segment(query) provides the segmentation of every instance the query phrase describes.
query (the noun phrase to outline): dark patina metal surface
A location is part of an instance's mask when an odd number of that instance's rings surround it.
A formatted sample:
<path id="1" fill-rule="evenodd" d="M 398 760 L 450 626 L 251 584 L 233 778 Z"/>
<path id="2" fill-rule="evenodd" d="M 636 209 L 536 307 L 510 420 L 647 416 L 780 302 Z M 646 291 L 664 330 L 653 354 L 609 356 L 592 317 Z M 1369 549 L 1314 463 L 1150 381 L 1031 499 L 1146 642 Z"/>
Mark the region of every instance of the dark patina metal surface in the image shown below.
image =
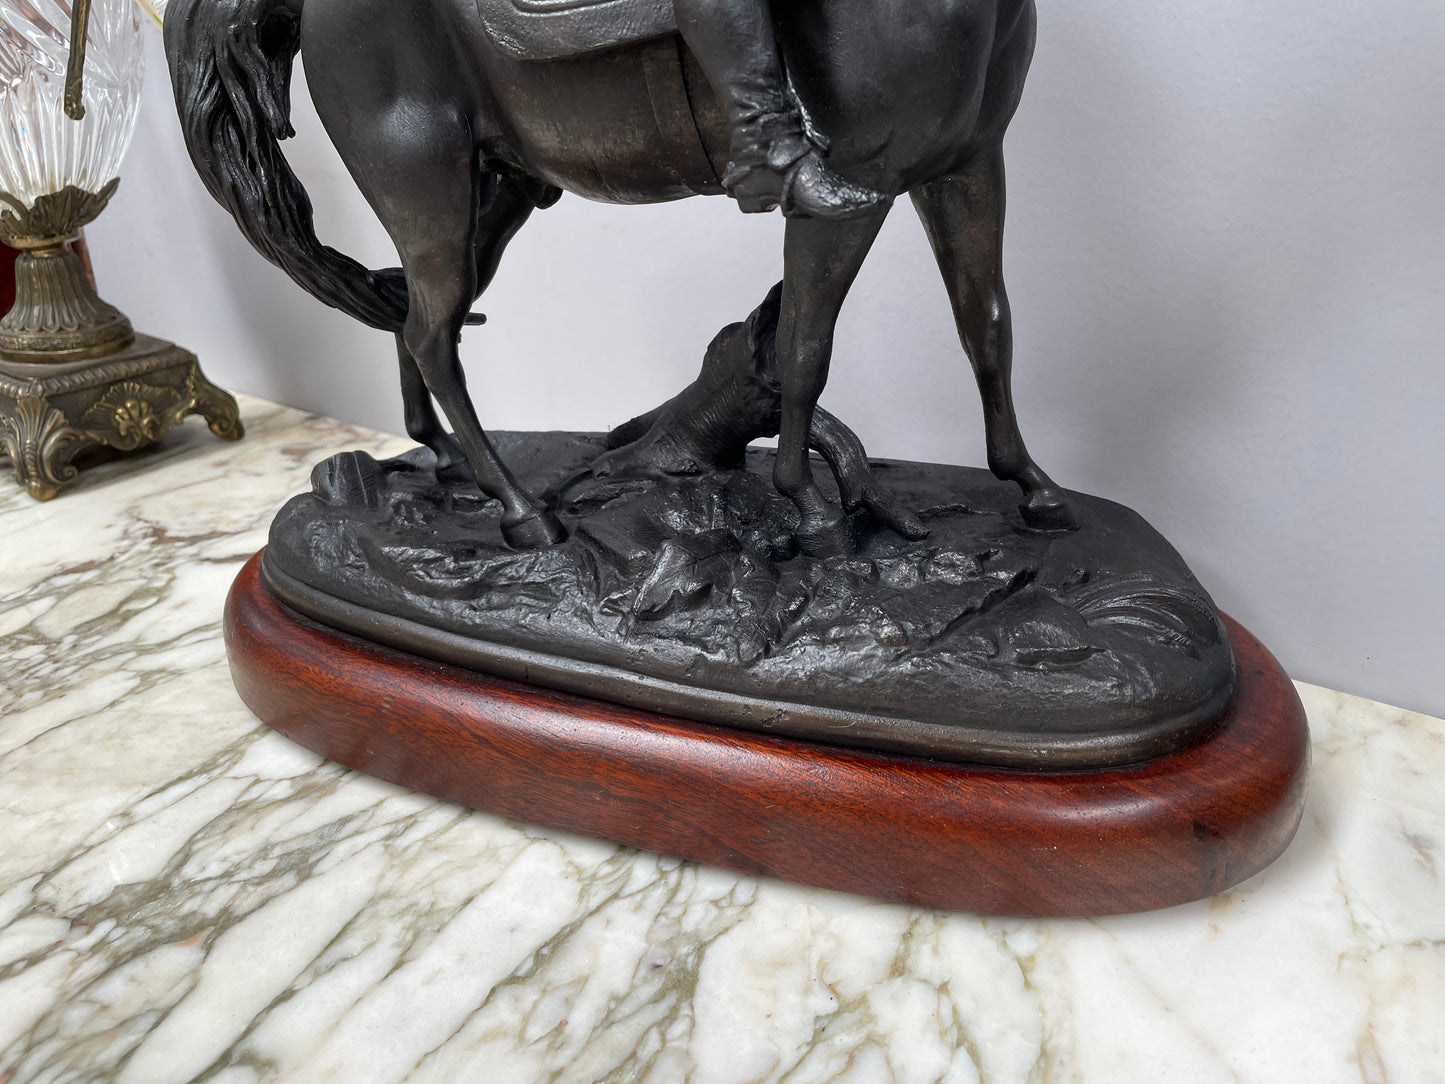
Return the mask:
<path id="1" fill-rule="evenodd" d="M 166 21 L 167 53 L 183 130 L 200 176 L 258 249 L 319 299 L 397 337 L 409 431 L 444 457 L 459 448 L 481 490 L 502 502 L 504 537 L 517 548 L 546 548 L 563 538 L 554 511 L 520 485 L 485 433 L 462 380 L 456 341 L 508 244 L 534 211 L 566 192 L 615 203 L 659 203 L 710 190 L 693 154 L 679 151 L 689 129 L 710 164 L 727 163 L 736 124 L 709 79 L 698 80 L 682 47 L 665 63 L 652 39 L 553 60 L 522 59 L 489 36 L 472 0 L 173 0 Z M 911 196 L 928 232 L 983 397 L 990 469 L 1020 488 L 1024 515 L 1033 527 L 1066 528 L 1075 523 L 1062 492 L 1029 454 L 1019 429 L 1011 394 L 1012 332 L 1000 261 L 1004 208 L 1003 137 L 1020 99 L 1033 51 L 1036 21 L 1033 0 L 958 0 L 919 7 L 910 0 L 797 0 L 771 9 L 789 84 L 834 174 L 881 197 Z M 887 201 L 849 219 L 793 218 L 786 223 L 778 375 L 782 398 L 775 483 L 799 512 L 792 534 L 815 556 L 847 552 L 852 538 L 842 510 L 825 498 L 806 456 L 840 309 L 892 206 Z M 398 249 L 401 268 L 373 272 L 322 244 L 314 233 L 309 198 L 284 158 L 291 66 L 299 50 L 323 125 Z M 448 447 L 432 396 L 457 436 Z M 632 10 L 625 4 L 592 5 L 598 12 Z"/>
<path id="2" fill-rule="evenodd" d="M 167 52 L 185 138 L 202 179 L 259 250 L 319 299 L 396 336 L 408 432 L 429 450 L 388 464 L 342 455 L 317 468 L 314 494 L 295 499 L 276 520 L 265 565 L 271 587 L 300 611 L 375 639 L 493 672 L 698 718 L 838 743 L 1024 768 L 1099 768 L 1163 754 L 1200 737 L 1226 707 L 1236 675 L 1217 611 L 1173 549 L 1132 511 L 1060 489 L 1027 452 L 1011 397 L 1012 320 L 1002 275 L 1003 138 L 1021 96 L 1036 37 L 1033 0 L 822 0 L 706 6 L 673 2 L 684 37 L 667 34 L 666 6 L 642 0 L 524 4 L 510 15 L 494 0 L 485 26 L 475 0 L 173 0 L 166 23 Z M 488 436 L 465 386 L 456 344 L 513 236 L 565 191 L 611 203 L 650 204 L 728 189 L 739 201 L 739 72 L 781 55 L 806 139 L 791 131 L 797 161 L 743 164 L 765 185 L 788 171 L 783 281 L 748 320 L 721 332 L 694 384 L 608 438 L 572 434 Z M 982 397 L 990 472 L 914 464 L 870 464 L 848 427 L 819 408 L 839 312 L 896 198 L 907 194 L 923 220 Z M 400 268 L 370 271 L 318 241 L 306 193 L 284 158 L 292 62 L 300 51 L 322 123 L 398 249 Z M 497 27 L 527 21 L 545 33 L 529 45 Z M 751 20 L 753 32 L 712 50 L 700 46 Z M 752 440 L 777 435 L 777 454 L 746 451 Z M 815 178 L 813 199 L 798 196 L 796 177 Z M 830 218 L 840 202 L 863 210 Z"/>
<path id="3" fill-rule="evenodd" d="M 1077 532 L 1042 533 L 1026 530 L 1007 486 L 980 470 L 908 463 L 875 463 L 874 474 L 931 528 L 921 541 L 869 524 L 858 554 L 820 560 L 797 555 L 791 539 L 792 509 L 770 486 L 771 452 L 751 452 L 744 471 L 710 472 L 632 486 L 570 485 L 607 447 L 600 434 L 497 434 L 498 447 L 530 487 L 580 494 L 559 504 L 570 539 L 544 551 L 516 552 L 501 538 L 501 508 L 467 483 L 440 483 L 427 450 L 381 464 L 358 452 L 339 456 L 316 468 L 314 493 L 290 501 L 273 526 L 264 568 L 269 586 L 287 605 L 326 624 L 415 653 L 505 677 L 686 717 L 845 745 L 1024 768 L 1098 768 L 1150 759 L 1201 738 L 1224 711 L 1233 689 L 1233 661 L 1217 611 L 1175 551 L 1135 513 L 1110 501 L 1070 495 L 1084 526 Z"/>

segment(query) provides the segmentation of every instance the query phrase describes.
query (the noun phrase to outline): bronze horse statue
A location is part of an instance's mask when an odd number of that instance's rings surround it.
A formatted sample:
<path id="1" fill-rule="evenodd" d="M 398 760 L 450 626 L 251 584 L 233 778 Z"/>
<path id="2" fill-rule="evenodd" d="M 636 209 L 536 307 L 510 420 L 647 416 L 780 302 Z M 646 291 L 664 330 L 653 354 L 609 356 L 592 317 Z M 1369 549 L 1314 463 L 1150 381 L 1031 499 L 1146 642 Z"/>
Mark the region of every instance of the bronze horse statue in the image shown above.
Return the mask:
<path id="1" fill-rule="evenodd" d="M 545 546 L 564 537 L 554 513 L 519 486 L 488 440 L 465 387 L 457 341 L 509 242 L 535 208 L 549 206 L 564 190 L 612 203 L 653 203 L 720 191 L 717 166 L 725 165 L 728 130 L 715 96 L 678 37 L 629 43 L 579 56 L 537 61 L 511 56 L 485 33 L 475 0 L 171 0 L 165 43 L 189 153 L 211 193 L 232 213 L 253 246 L 319 299 L 397 337 L 409 433 L 445 457 L 451 447 L 430 400 L 440 403 L 479 488 L 503 504 L 503 536 L 515 547 Z M 1073 526 L 1063 494 L 1026 452 L 1011 393 L 1012 323 L 1000 268 L 1005 196 L 1002 140 L 1020 99 L 1037 32 L 1034 0 L 788 0 L 775 4 L 777 36 L 791 83 L 829 151 L 828 165 L 850 180 L 891 196 L 910 194 L 929 235 L 983 399 L 990 468 L 1021 487 L 1027 525 L 1050 531 Z M 853 548 L 849 519 L 815 484 L 808 449 L 841 306 L 890 209 L 885 206 L 848 220 L 792 219 L 786 222 L 784 279 L 776 342 L 782 404 L 774 483 L 799 509 L 798 544 L 805 554 L 827 556 Z M 396 244 L 402 268 L 371 272 L 316 239 L 309 200 L 282 155 L 279 141 L 289 136 L 290 71 L 299 49 L 319 116 L 360 189 Z"/>

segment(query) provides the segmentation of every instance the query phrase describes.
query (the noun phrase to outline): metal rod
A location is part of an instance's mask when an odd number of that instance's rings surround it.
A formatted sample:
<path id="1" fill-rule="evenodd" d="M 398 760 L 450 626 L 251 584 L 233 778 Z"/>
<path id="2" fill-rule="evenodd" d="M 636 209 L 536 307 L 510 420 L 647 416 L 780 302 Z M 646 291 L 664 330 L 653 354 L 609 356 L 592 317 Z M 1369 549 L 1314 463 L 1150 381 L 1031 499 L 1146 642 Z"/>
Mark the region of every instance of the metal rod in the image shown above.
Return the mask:
<path id="1" fill-rule="evenodd" d="M 64 97 L 64 107 L 66 115 L 77 122 L 86 116 L 83 101 L 83 78 L 89 20 L 92 0 L 73 0 L 70 45 Z"/>

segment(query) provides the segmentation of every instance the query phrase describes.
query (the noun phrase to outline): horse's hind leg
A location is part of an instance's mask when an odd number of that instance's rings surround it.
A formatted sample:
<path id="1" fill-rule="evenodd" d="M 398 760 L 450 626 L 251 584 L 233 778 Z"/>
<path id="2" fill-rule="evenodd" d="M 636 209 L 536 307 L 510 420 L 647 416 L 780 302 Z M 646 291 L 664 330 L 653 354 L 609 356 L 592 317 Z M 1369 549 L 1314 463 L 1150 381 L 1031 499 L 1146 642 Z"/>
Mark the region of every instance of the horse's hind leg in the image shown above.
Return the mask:
<path id="1" fill-rule="evenodd" d="M 447 444 L 447 435 L 437 415 L 431 395 L 415 359 L 406 344 L 404 335 L 398 331 L 396 336 L 406 434 L 416 441 L 432 449 L 438 459 L 438 472 L 442 469 L 444 456 L 450 459 L 451 449 Z"/>
<path id="2" fill-rule="evenodd" d="M 409 289 L 409 312 L 401 338 L 426 386 L 449 420 L 480 490 L 503 504 L 502 532 L 509 545 L 521 547 L 542 546 L 560 541 L 565 535 L 555 517 L 520 487 L 487 438 L 468 393 L 458 351 L 459 338 L 483 279 L 478 257 L 487 246 L 477 232 L 484 219 L 479 204 L 486 191 L 466 118 L 458 110 L 441 107 L 429 113 L 419 111 L 408 119 L 405 141 L 394 139 L 371 147 L 371 158 L 359 179 L 385 178 L 385 185 L 361 185 L 397 247 Z"/>
<path id="3" fill-rule="evenodd" d="M 1076 525 L 1062 492 L 1028 454 L 1018 423 L 1012 393 L 1012 317 L 1002 275 L 1002 245 L 1005 205 L 1004 165 L 1001 145 L 979 155 L 965 172 L 927 184 L 913 192 L 913 198 L 931 242 L 950 296 L 959 332 L 974 369 L 984 408 L 989 466 L 999 479 L 1019 483 L 1025 494 L 1020 509 L 1028 526 L 1045 530 L 1071 529 Z"/>
<path id="4" fill-rule="evenodd" d="M 436 457 L 436 475 L 443 481 L 465 481 L 473 479 L 465 455 L 456 439 L 447 431 L 436 411 L 433 398 L 417 363 L 405 341 L 404 334 L 399 332 L 396 337 L 406 434 L 418 443 L 431 449 Z"/>
<path id="5" fill-rule="evenodd" d="M 486 291 L 495 275 L 505 248 L 536 207 L 533 200 L 516 184 L 508 178 L 493 176 L 486 188 L 485 205 L 481 208 L 477 228 L 476 260 L 477 274 L 476 291 L 478 298 Z M 431 395 L 416 360 L 407 346 L 403 332 L 396 335 L 406 431 L 411 438 L 432 449 L 437 457 L 437 472 L 439 476 L 457 467 L 465 458 L 457 442 L 445 429 L 437 415 Z"/>
<path id="6" fill-rule="evenodd" d="M 834 333 L 842 305 L 888 213 L 886 208 L 847 220 L 793 219 L 787 224 L 785 247 L 785 275 L 777 339 L 782 395 L 781 425 L 775 471 L 775 485 L 799 508 L 800 522 L 796 534 L 800 549 L 809 556 L 822 557 L 851 553 L 855 546 L 847 516 L 825 498 L 813 479 L 809 455 L 809 441 L 816 407 L 826 383 L 832 353 Z"/>

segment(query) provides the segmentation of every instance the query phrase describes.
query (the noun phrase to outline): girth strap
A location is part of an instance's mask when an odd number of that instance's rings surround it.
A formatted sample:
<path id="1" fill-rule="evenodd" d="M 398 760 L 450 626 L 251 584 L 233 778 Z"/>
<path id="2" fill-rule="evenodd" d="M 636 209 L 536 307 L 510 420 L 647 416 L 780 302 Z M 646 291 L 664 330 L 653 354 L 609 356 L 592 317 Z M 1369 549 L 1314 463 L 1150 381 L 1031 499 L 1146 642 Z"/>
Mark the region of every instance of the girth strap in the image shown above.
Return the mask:
<path id="1" fill-rule="evenodd" d="M 718 165 L 712 161 L 697 123 L 689 83 L 688 54 L 680 36 L 671 35 L 642 44 L 644 73 L 655 119 L 666 146 L 669 160 L 689 189 L 701 195 L 716 195 L 724 192 Z"/>

